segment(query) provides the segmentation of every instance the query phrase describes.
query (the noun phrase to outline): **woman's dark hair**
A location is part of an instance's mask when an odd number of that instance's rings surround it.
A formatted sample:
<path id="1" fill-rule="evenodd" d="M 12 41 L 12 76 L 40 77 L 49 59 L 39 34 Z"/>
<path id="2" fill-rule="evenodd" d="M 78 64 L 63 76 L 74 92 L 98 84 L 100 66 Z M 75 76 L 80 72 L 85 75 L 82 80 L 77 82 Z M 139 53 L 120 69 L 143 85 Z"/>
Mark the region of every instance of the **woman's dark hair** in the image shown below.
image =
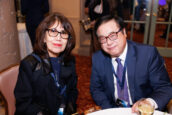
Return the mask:
<path id="1" fill-rule="evenodd" d="M 101 24 L 105 23 L 111 20 L 114 20 L 119 27 L 121 29 L 125 28 L 125 26 L 122 18 L 119 17 L 114 15 L 105 15 L 107 16 L 103 16 L 99 18 L 98 19 L 95 24 L 94 29 L 94 33 L 97 38 L 98 38 L 97 34 L 97 30 Z"/>
<path id="2" fill-rule="evenodd" d="M 72 50 L 75 46 L 75 35 L 74 30 L 71 23 L 69 21 L 65 16 L 59 13 L 55 12 L 56 13 L 53 13 L 47 16 L 39 25 L 36 31 L 36 39 L 34 47 L 34 52 L 43 58 L 48 58 L 48 53 L 46 44 L 44 42 L 45 37 L 46 33 L 46 30 L 52 26 L 56 22 L 57 22 L 61 23 L 64 29 L 69 35 L 68 41 L 65 49 L 62 53 L 59 54 L 64 58 L 67 58 L 70 54 Z"/>

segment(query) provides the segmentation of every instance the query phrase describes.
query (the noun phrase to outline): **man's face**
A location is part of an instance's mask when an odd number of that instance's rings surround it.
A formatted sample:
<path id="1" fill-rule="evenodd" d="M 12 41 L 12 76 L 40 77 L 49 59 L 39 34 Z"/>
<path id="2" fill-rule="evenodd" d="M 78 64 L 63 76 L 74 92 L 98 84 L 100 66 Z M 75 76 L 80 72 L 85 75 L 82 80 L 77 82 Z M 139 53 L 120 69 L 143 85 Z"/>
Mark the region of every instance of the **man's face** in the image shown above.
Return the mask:
<path id="1" fill-rule="evenodd" d="M 116 57 L 120 56 L 124 49 L 126 44 L 126 39 L 127 35 L 126 34 L 125 29 L 124 29 L 120 31 L 119 31 L 120 29 L 114 20 L 113 19 L 109 21 L 101 24 L 98 28 L 97 31 L 97 35 L 99 40 L 99 42 L 101 38 L 105 38 L 106 39 L 104 43 L 101 43 L 101 48 L 112 57 Z M 113 40 L 110 40 L 111 39 Z"/>

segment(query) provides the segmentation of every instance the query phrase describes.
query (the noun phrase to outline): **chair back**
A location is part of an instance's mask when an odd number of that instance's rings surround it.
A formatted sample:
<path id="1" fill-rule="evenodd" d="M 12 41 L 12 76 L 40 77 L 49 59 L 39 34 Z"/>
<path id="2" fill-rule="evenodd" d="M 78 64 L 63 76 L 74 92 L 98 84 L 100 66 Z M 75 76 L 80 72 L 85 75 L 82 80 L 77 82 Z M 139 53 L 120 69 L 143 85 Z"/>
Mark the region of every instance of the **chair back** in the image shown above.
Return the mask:
<path id="1" fill-rule="evenodd" d="M 167 105 L 167 109 L 168 113 L 172 114 L 172 98 Z"/>
<path id="2" fill-rule="evenodd" d="M 19 70 L 17 69 L 19 69 L 19 65 L 14 65 L 16 66 L 13 66 L 0 73 L 0 91 L 4 97 L 7 103 L 7 107 L 8 105 L 7 109 L 8 115 L 14 115 L 15 109 L 15 103 L 14 90 L 16 83 L 18 75 Z"/>

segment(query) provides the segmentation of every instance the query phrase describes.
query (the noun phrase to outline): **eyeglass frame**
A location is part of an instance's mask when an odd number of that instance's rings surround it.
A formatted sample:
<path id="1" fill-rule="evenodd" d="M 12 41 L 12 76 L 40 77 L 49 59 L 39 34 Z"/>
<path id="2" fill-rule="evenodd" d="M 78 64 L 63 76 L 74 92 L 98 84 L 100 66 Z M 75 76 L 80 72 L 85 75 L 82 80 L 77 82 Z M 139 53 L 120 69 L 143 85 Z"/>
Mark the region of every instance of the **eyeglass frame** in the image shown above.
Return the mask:
<path id="1" fill-rule="evenodd" d="M 112 32 L 107 36 L 103 36 L 101 37 L 105 39 L 102 40 L 106 39 L 106 42 L 101 42 L 100 37 L 98 37 L 99 44 L 100 43 L 102 44 L 107 43 L 107 39 L 111 39 L 109 40 L 114 41 L 118 38 L 118 34 L 121 30 L 122 31 L 123 28 L 121 28 L 116 32 Z M 116 36 L 117 37 L 113 40 L 108 36 L 115 34 Z"/>
<path id="2" fill-rule="evenodd" d="M 61 36 L 62 32 L 60 32 L 53 28 L 54 29 L 51 29 L 47 28 L 46 31 L 48 31 L 48 35 L 51 37 L 57 37 L 60 33 L 60 37 L 63 39 L 69 39 L 70 38 L 70 34 L 68 33 L 67 32 L 68 37 L 66 38 L 65 38 Z M 49 31 L 51 31 L 52 30 L 56 30 L 54 31 L 58 33 L 54 36 L 50 35 Z"/>

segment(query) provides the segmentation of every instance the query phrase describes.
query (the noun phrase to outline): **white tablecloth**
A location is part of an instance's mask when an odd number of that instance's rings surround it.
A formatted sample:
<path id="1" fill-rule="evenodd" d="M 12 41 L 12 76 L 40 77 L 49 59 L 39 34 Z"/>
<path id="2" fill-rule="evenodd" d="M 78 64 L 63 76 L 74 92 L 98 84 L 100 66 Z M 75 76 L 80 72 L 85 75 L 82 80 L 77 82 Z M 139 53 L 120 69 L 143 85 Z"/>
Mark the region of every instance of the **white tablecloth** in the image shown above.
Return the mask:
<path id="1" fill-rule="evenodd" d="M 18 34 L 19 40 L 20 54 L 20 58 L 22 59 L 33 51 L 32 48 L 31 42 L 27 32 L 26 30 L 25 23 L 17 23 Z"/>
<path id="2" fill-rule="evenodd" d="M 106 109 L 102 110 L 87 114 L 88 115 L 138 115 L 136 114 L 131 112 L 131 108 L 112 108 L 110 109 Z M 155 110 L 155 111 L 153 115 L 170 115 L 170 114 Z"/>

